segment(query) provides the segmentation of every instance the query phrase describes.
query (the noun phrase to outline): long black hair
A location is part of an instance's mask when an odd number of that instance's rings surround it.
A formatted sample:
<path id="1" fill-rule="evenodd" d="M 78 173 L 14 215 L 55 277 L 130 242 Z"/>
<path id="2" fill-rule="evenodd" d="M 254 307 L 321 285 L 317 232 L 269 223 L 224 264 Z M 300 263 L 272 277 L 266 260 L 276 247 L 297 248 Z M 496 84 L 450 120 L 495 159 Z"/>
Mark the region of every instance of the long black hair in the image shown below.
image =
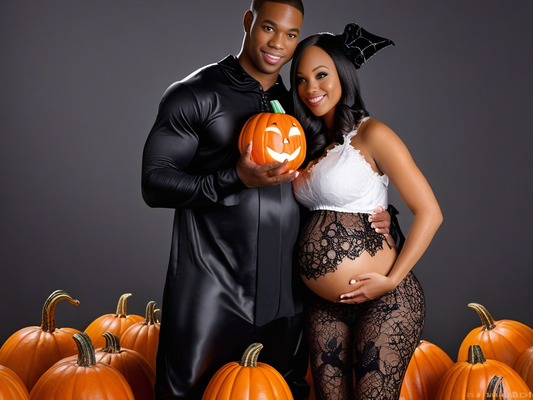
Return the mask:
<path id="1" fill-rule="evenodd" d="M 306 162 L 320 156 L 328 145 L 333 142 L 344 143 L 344 136 L 355 129 L 358 125 L 361 119 L 369 115 L 365 107 L 360 93 L 359 82 L 355 66 L 341 51 L 339 37 L 329 33 L 320 33 L 311 36 L 301 41 L 296 48 L 292 61 L 290 75 L 295 116 L 300 122 L 306 134 L 308 154 Z M 312 46 L 316 46 L 324 50 L 332 59 L 337 70 L 342 89 L 342 95 L 336 106 L 333 125 L 330 132 L 326 126 L 322 117 L 316 117 L 303 102 L 298 95 L 298 81 L 297 70 L 303 51 Z"/>

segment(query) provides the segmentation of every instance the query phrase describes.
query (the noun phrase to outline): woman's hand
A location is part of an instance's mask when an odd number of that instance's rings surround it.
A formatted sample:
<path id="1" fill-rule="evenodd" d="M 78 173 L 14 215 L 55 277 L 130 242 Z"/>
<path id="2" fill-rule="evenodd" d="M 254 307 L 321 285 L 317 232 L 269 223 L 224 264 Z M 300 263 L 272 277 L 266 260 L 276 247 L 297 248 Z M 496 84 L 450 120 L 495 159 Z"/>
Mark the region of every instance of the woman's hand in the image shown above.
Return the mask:
<path id="1" fill-rule="evenodd" d="M 375 272 L 371 272 L 362 274 L 349 282 L 353 287 L 353 291 L 344 294 L 340 296 L 339 303 L 353 304 L 360 303 L 371 300 L 391 291 L 396 288 L 397 284 L 392 278 Z"/>

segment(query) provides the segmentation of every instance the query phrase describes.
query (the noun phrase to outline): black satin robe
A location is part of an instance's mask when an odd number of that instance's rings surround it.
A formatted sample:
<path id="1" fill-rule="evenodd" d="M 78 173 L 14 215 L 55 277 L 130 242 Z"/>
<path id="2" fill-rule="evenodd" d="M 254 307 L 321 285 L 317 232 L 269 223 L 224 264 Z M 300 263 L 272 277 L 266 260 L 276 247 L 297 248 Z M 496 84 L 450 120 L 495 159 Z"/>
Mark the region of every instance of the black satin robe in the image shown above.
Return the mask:
<path id="1" fill-rule="evenodd" d="M 163 300 L 161 330 L 157 366 L 157 391 L 162 398 L 199 398 L 211 375 L 226 362 L 238 360 L 246 347 L 254 341 L 267 342 L 258 360 L 270 363 L 283 373 L 291 370 L 291 358 L 300 340 L 301 303 L 293 287 L 292 255 L 299 224 L 299 212 L 290 183 L 261 188 L 248 189 L 238 178 L 235 167 L 240 154 L 236 145 L 240 130 L 249 117 L 259 112 L 270 111 L 268 100 L 279 99 L 287 110 L 291 103 L 280 77 L 275 85 L 266 91 L 242 69 L 232 55 L 218 63 L 207 66 L 169 87 L 162 99 L 157 118 L 144 147 L 142 177 L 142 194 L 149 207 L 176 208 L 170 259 Z"/>

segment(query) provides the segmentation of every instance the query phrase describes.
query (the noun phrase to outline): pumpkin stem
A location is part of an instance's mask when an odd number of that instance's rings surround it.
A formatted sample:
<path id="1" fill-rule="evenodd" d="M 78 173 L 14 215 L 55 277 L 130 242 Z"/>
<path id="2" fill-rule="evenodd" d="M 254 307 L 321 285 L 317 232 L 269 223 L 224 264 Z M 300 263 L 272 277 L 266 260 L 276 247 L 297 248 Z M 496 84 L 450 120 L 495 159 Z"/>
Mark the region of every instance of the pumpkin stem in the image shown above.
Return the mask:
<path id="1" fill-rule="evenodd" d="M 250 367 L 248 366 L 256 367 L 257 365 L 257 361 L 259 354 L 259 353 L 263 347 L 264 346 L 260 343 L 254 343 L 250 345 L 249 345 L 247 349 L 245 351 L 241 359 L 240 365 L 244 367 Z"/>
<path id="2" fill-rule="evenodd" d="M 82 367 L 91 367 L 96 365 L 95 349 L 91 340 L 89 336 L 84 332 L 83 332 L 73 334 L 73 339 L 75 340 L 78 350 L 78 359 L 75 365 Z"/>
<path id="3" fill-rule="evenodd" d="M 120 318 L 126 318 L 127 316 L 127 298 L 131 296 L 133 294 L 129 293 L 124 293 L 120 298 L 118 302 L 115 317 Z"/>
<path id="4" fill-rule="evenodd" d="M 481 347 L 478 345 L 473 345 L 469 347 L 468 352 L 468 357 L 467 361 L 471 364 L 484 363 L 486 362 L 486 358 L 484 356 Z"/>
<path id="5" fill-rule="evenodd" d="M 56 306 L 59 301 L 65 299 L 69 301 L 72 305 L 77 306 L 79 305 L 79 301 L 71 297 L 66 291 L 62 290 L 56 290 L 48 297 L 43 307 L 42 314 L 42 320 L 41 329 L 46 332 L 54 332 L 56 328 L 55 311 Z"/>
<path id="6" fill-rule="evenodd" d="M 104 336 L 106 340 L 106 347 L 101 349 L 103 351 L 107 353 L 111 353 L 116 354 L 121 352 L 120 341 L 118 337 L 114 334 L 112 332 L 107 331 L 101 335 Z"/>
<path id="7" fill-rule="evenodd" d="M 476 303 L 470 303 L 469 302 L 468 307 L 474 309 L 478 314 L 481 320 L 483 326 L 482 327 L 483 331 L 489 331 L 495 328 L 496 327 L 495 322 L 493 318 L 486 308 L 480 304 Z"/>
<path id="8" fill-rule="evenodd" d="M 503 376 L 494 375 L 491 379 L 487 388 L 486 399 L 498 400 L 502 400 L 507 398 L 504 388 L 503 383 Z"/>
<path id="9" fill-rule="evenodd" d="M 271 100 L 270 103 L 273 109 L 274 113 L 281 113 L 285 114 L 285 112 L 281 104 L 278 100 Z"/>
<path id="10" fill-rule="evenodd" d="M 151 301 L 147 304 L 146 311 L 145 320 L 143 321 L 143 325 L 153 325 L 157 323 L 158 322 L 155 309 L 156 302 L 152 301 Z"/>

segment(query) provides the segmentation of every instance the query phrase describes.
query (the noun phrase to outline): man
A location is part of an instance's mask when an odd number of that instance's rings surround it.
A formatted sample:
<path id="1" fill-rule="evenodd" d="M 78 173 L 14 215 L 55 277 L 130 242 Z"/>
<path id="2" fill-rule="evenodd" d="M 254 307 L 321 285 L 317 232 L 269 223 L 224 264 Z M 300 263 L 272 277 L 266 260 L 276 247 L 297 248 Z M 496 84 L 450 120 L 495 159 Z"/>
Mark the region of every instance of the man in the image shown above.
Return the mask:
<path id="1" fill-rule="evenodd" d="M 251 9 L 244 14 L 244 41 L 238 57 L 229 56 L 219 62 L 200 69 L 185 79 L 170 86 L 163 97 L 155 123 L 146 142 L 143 157 L 142 187 L 144 199 L 150 207 L 176 208 L 171 253 L 162 306 L 162 322 L 157 363 L 156 395 L 161 399 L 200 399 L 212 375 L 227 362 L 239 360 L 246 347 L 256 341 L 265 345 L 258 359 L 275 367 L 286 379 L 296 399 L 306 399 L 309 390 L 302 378 L 306 373 L 307 353 L 302 345 L 301 322 L 302 301 L 293 286 L 300 284 L 299 278 L 293 279 L 292 254 L 299 227 L 299 209 L 293 197 L 291 183 L 298 172 L 286 170 L 286 162 L 257 165 L 250 158 L 250 146 L 241 156 L 236 146 L 241 128 L 249 117 L 257 113 L 270 111 L 269 100 L 278 99 L 286 109 L 292 109 L 291 101 L 279 75 L 280 68 L 290 60 L 297 44 L 304 11 L 301 0 L 252 0 Z"/>

